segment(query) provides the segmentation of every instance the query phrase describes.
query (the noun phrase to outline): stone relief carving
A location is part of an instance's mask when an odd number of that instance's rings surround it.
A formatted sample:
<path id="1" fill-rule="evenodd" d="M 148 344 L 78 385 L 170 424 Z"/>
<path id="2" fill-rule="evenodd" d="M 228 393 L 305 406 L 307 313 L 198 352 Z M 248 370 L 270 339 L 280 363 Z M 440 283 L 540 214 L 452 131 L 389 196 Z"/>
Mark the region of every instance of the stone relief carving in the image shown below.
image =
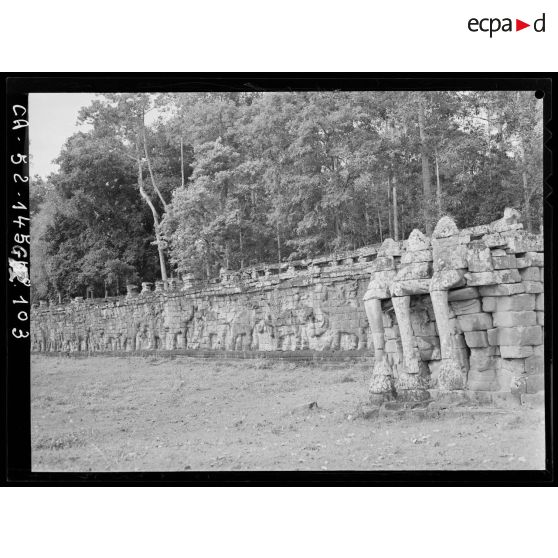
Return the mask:
<path id="1" fill-rule="evenodd" d="M 31 348 L 39 352 L 85 352 L 163 350 L 259 351 L 367 351 L 375 356 L 369 395 L 376 401 L 395 397 L 421 400 L 429 390 L 481 389 L 534 390 L 541 386 L 542 344 L 544 321 L 544 257 L 541 236 L 524 232 L 517 211 L 506 209 L 504 217 L 490 224 L 460 230 L 449 216 L 441 217 L 430 239 L 415 229 L 404 242 L 386 239 L 381 246 L 280 266 L 262 266 L 237 272 L 223 269 L 222 282 L 201 286 L 189 279 L 171 284 L 142 282 L 142 291 L 130 284 L 127 297 L 110 301 L 85 301 L 79 298 L 67 305 L 42 303 L 32 310 Z"/>

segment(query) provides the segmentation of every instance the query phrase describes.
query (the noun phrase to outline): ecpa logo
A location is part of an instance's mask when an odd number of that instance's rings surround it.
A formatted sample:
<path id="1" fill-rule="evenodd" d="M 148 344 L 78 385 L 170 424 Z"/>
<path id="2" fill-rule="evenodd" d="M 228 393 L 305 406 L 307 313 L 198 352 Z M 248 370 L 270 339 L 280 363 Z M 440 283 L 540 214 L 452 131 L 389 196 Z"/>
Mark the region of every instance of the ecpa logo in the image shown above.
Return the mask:
<path id="1" fill-rule="evenodd" d="M 472 32 L 489 32 L 489 37 L 492 38 L 493 34 L 500 31 L 505 32 L 510 32 L 514 31 L 512 22 L 512 18 L 484 18 L 480 19 L 472 18 L 468 22 L 468 29 Z M 535 20 L 532 26 L 535 32 L 545 32 L 545 13 L 543 13 L 541 17 Z M 532 25 L 516 18 L 515 21 L 515 31 L 520 31 Z"/>

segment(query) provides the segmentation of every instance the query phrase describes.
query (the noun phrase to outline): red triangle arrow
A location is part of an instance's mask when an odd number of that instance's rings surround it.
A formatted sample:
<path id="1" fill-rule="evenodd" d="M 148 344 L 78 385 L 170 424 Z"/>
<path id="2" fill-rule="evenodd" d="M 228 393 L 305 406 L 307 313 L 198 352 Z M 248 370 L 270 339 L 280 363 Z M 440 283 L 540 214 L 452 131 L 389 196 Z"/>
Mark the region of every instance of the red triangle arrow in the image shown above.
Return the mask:
<path id="1" fill-rule="evenodd" d="M 526 28 L 530 26 L 530 24 L 524 22 L 518 19 L 516 19 L 516 31 L 519 31 Z"/>

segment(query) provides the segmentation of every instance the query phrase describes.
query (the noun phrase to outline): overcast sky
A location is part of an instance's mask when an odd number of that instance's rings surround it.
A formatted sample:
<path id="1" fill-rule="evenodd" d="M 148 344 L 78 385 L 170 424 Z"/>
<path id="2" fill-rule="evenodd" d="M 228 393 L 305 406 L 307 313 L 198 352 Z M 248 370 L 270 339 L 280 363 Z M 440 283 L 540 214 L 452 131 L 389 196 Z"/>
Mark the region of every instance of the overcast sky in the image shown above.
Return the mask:
<path id="1" fill-rule="evenodd" d="M 58 166 L 52 162 L 59 154 L 66 140 L 77 131 L 91 129 L 90 125 L 77 125 L 78 112 L 81 108 L 90 104 L 97 95 L 93 93 L 35 93 L 29 95 L 28 106 L 29 110 L 30 160 L 30 176 L 37 174 L 45 178 L 51 173 L 58 170 Z M 158 110 L 152 110 L 146 116 L 145 121 L 148 126 L 160 117 L 164 118 Z"/>
<path id="2" fill-rule="evenodd" d="M 88 93 L 70 93 L 56 94 L 52 93 L 46 94 L 29 94 L 30 138 L 30 170 L 31 176 L 38 174 L 44 178 L 59 167 L 51 162 L 59 155 L 61 149 L 67 138 L 81 128 L 76 125 L 78 113 L 81 107 L 86 106 L 94 99 L 95 95 Z"/>

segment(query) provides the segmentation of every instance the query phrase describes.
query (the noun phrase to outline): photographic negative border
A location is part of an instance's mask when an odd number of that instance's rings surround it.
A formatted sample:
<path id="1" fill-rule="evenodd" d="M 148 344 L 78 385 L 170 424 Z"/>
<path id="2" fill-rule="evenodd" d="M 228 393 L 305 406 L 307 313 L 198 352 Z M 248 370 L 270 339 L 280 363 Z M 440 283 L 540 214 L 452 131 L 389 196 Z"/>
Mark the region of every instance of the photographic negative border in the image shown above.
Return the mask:
<path id="1" fill-rule="evenodd" d="M 8 273 L 8 257 L 17 256 L 24 268 L 30 265 L 24 234 L 29 234 L 28 147 L 27 101 L 30 93 L 63 93 L 229 91 L 374 90 L 535 90 L 544 94 L 544 122 L 543 151 L 544 178 L 543 193 L 544 245 L 546 264 L 544 282 L 551 287 L 555 278 L 554 229 L 554 181 L 552 158 L 556 133 L 553 112 L 553 74 L 507 73 L 496 74 L 480 73 L 369 73 L 280 73 L 112 74 L 53 73 L 49 74 L 13 74 L 5 76 L 5 166 L 6 269 Z M 30 372 L 30 350 L 29 327 L 30 305 L 29 286 L 12 273 L 11 281 L 6 274 L 5 306 L 7 358 L 6 362 L 5 432 L 6 480 L 9 484 L 74 485 L 256 485 L 260 486 L 281 485 L 292 486 L 329 485 L 505 485 L 547 485 L 556 483 L 556 445 L 555 441 L 556 387 L 552 377 L 552 355 L 556 341 L 553 336 L 554 294 L 549 287 L 545 299 L 545 413 L 546 469 L 542 471 L 349 471 L 301 471 L 161 472 L 118 472 L 40 473 L 31 471 Z"/>

